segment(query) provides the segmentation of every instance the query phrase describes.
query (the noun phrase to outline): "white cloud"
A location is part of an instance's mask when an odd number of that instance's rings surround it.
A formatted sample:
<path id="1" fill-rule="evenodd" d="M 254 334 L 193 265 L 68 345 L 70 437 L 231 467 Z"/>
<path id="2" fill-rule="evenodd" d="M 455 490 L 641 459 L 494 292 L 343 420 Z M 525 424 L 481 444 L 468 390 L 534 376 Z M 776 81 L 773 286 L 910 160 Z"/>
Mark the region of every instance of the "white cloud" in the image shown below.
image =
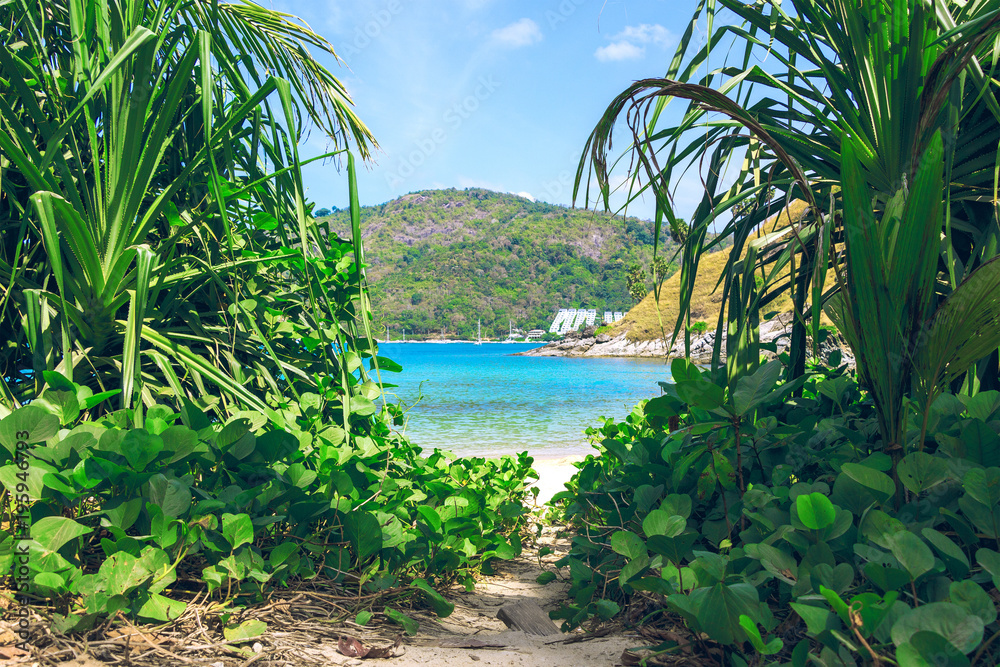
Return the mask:
<path id="1" fill-rule="evenodd" d="M 628 26 L 621 32 L 612 38 L 614 40 L 626 40 L 643 44 L 652 43 L 664 47 L 669 46 L 675 42 L 675 36 L 666 28 L 658 24 L 643 24 L 636 26 Z"/>
<path id="2" fill-rule="evenodd" d="M 540 27 L 536 22 L 528 18 L 523 18 L 502 28 L 493 31 L 492 37 L 495 42 L 510 48 L 521 48 L 541 41 L 543 37 Z"/>
<path id="3" fill-rule="evenodd" d="M 536 198 L 533 195 L 528 192 L 517 192 L 519 193 L 514 193 L 518 196 L 528 200 L 532 202 L 536 202 Z"/>
<path id="4" fill-rule="evenodd" d="M 641 58 L 645 53 L 645 47 L 639 47 L 628 41 L 624 41 L 615 42 L 606 46 L 598 48 L 595 53 L 595 57 L 602 62 L 618 61 Z"/>
<path id="5" fill-rule="evenodd" d="M 668 29 L 658 24 L 641 24 L 636 26 L 627 26 L 620 32 L 610 38 L 611 43 L 596 50 L 595 57 L 602 62 L 618 61 L 642 58 L 645 54 L 646 45 L 654 45 L 663 48 L 667 48 L 676 42 L 676 38 Z"/>

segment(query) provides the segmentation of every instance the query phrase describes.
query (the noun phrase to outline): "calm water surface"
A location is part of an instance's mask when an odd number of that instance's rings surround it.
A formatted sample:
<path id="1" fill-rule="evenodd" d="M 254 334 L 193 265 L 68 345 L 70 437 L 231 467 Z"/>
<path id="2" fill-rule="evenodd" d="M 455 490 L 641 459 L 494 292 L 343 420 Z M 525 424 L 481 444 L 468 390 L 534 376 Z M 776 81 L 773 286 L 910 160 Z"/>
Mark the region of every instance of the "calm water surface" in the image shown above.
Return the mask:
<path id="1" fill-rule="evenodd" d="M 639 400 L 659 395 L 658 381 L 669 379 L 669 368 L 662 360 L 625 358 L 599 359 L 514 357 L 509 355 L 538 345 L 518 344 L 486 344 L 382 343 L 379 352 L 403 365 L 403 373 L 384 373 L 383 382 L 400 386 L 386 391 L 396 395 L 409 409 L 406 433 L 414 443 L 428 449 L 438 447 L 466 455 L 502 455 L 528 450 L 533 456 L 545 458 L 592 453 L 583 430 L 599 423 L 600 416 L 624 418 Z"/>

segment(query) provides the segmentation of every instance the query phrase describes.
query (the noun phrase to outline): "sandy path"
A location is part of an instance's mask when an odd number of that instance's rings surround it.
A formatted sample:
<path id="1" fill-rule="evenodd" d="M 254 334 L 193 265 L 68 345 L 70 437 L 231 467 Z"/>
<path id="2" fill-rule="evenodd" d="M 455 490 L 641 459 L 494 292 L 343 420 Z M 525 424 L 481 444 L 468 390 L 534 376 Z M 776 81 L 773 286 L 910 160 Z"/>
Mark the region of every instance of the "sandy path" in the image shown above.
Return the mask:
<path id="1" fill-rule="evenodd" d="M 332 646 L 317 647 L 331 664 L 343 665 L 382 664 L 388 667 L 409 667 L 431 665 L 487 665 L 495 667 L 579 667 L 619 665 L 623 650 L 646 643 L 636 636 L 613 635 L 566 644 L 565 639 L 582 639 L 582 632 L 544 637 L 536 637 L 509 630 L 495 615 L 503 604 L 524 600 L 534 601 L 545 611 L 557 609 L 569 585 L 559 580 L 543 586 L 534 581 L 542 570 L 538 564 L 537 548 L 548 545 L 555 552 L 542 558 L 544 569 L 553 571 L 552 564 L 569 550 L 569 540 L 556 537 L 554 528 L 546 528 L 535 547 L 526 548 L 521 558 L 502 565 L 497 575 L 483 578 L 474 592 L 455 591 L 450 597 L 456 606 L 454 614 L 441 620 L 418 614 L 421 623 L 420 634 L 404 639 L 405 653 L 392 659 L 363 661 L 340 656 Z M 441 644 L 458 643 L 470 639 L 501 646 L 494 648 L 449 648 Z"/>

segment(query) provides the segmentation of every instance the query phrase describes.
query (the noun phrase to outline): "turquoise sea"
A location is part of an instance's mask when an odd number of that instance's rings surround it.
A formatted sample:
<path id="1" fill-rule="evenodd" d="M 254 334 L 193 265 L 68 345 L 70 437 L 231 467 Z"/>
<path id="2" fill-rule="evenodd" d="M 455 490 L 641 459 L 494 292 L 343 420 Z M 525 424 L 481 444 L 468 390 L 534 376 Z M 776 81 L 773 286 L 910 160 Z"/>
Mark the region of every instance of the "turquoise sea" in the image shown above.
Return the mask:
<path id="1" fill-rule="evenodd" d="M 403 365 L 403 373 L 383 373 L 383 383 L 400 385 L 385 391 L 396 395 L 409 410 L 406 433 L 412 442 L 426 449 L 437 447 L 465 455 L 497 456 L 527 450 L 537 459 L 593 453 L 584 432 L 588 426 L 598 425 L 600 416 L 624 418 L 639 400 L 659 395 L 658 381 L 669 380 L 669 368 L 662 360 L 623 358 L 549 358 L 509 356 L 538 345 L 527 344 L 471 343 L 381 343 L 379 353 Z"/>

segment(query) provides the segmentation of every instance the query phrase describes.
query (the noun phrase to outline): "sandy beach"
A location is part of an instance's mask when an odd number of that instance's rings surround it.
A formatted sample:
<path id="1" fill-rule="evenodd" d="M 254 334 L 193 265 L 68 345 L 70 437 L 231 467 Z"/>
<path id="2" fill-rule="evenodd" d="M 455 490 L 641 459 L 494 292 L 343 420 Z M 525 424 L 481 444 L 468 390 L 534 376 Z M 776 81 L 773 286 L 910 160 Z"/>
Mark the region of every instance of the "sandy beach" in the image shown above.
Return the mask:
<path id="1" fill-rule="evenodd" d="M 556 493 L 565 490 L 565 483 L 570 480 L 577 470 L 573 464 L 585 459 L 585 455 L 580 454 L 553 458 L 536 457 L 532 467 L 539 474 L 539 480 L 531 485 L 540 488 L 536 503 L 540 507 L 549 501 Z"/>

